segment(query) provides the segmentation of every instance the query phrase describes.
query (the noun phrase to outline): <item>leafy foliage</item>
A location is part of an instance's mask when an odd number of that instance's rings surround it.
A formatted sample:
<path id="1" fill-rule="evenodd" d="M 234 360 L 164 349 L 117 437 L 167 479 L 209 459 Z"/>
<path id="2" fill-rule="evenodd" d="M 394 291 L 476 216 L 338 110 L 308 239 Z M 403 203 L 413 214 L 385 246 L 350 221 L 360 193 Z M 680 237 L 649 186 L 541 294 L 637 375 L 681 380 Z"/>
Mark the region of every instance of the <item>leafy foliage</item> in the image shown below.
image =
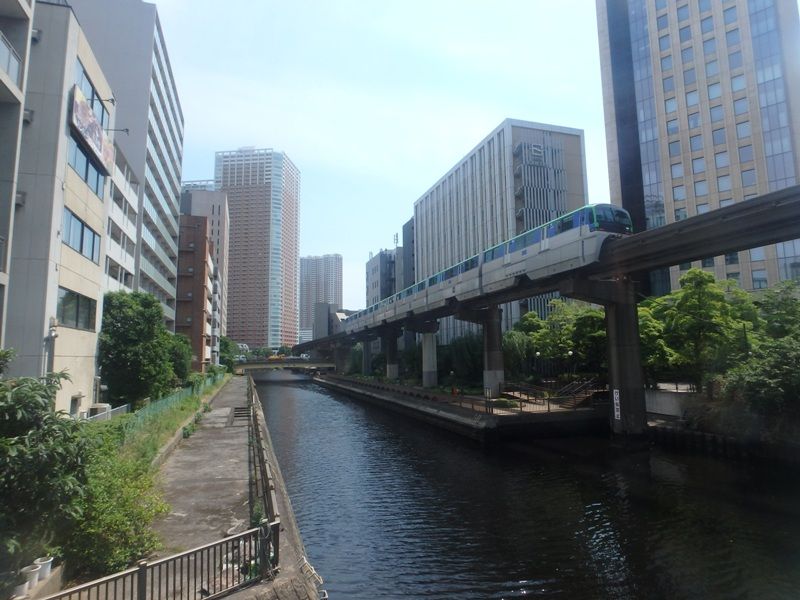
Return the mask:
<path id="1" fill-rule="evenodd" d="M 220 336 L 220 364 L 225 366 L 229 372 L 233 372 L 236 361 L 236 357 L 238 353 L 238 347 L 234 341 L 225 336 Z"/>
<path id="2" fill-rule="evenodd" d="M 55 395 L 66 374 L 56 373 L 41 379 L 30 378 L 0 379 L 0 499 L 0 573 L 30 562 L 49 545 L 62 543 L 81 514 L 81 501 L 87 479 L 86 464 L 87 444 L 81 433 L 81 424 L 53 411 Z"/>
<path id="3" fill-rule="evenodd" d="M 113 292 L 105 294 L 101 332 L 99 338 L 99 362 L 113 403 L 137 402 L 147 397 L 156 398 L 166 394 L 171 387 L 175 376 L 170 358 L 168 333 L 164 325 L 163 311 L 158 300 L 150 294 L 140 293 Z"/>
<path id="4" fill-rule="evenodd" d="M 191 343 L 188 337 L 182 334 L 177 334 L 173 335 L 167 334 L 167 343 L 170 362 L 174 374 L 176 379 L 175 384 L 179 386 L 187 385 L 191 371 L 192 352 Z"/>

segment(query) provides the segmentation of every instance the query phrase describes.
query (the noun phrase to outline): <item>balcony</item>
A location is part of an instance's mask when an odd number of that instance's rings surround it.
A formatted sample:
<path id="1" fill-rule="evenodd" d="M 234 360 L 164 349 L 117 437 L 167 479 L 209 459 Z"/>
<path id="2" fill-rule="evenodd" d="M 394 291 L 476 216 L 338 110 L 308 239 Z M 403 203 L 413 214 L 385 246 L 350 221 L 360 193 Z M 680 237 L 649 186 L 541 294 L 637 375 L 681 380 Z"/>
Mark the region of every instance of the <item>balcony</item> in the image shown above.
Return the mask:
<path id="1" fill-rule="evenodd" d="M 3 70 L 19 89 L 21 85 L 21 59 L 14 48 L 2 32 L 0 30 L 0 70 Z"/>

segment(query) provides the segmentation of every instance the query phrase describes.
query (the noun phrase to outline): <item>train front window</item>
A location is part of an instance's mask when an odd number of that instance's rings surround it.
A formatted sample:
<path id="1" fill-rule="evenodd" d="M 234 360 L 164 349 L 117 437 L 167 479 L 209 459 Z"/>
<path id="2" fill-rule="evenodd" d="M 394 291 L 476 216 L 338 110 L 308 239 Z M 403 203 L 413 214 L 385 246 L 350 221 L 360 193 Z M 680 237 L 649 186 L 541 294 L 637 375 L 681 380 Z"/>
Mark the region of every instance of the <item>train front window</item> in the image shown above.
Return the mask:
<path id="1" fill-rule="evenodd" d="M 627 212 L 621 209 L 607 205 L 599 205 L 594 207 L 595 213 L 595 218 L 598 229 L 611 232 L 620 233 L 632 233 L 632 224 L 629 216 Z"/>

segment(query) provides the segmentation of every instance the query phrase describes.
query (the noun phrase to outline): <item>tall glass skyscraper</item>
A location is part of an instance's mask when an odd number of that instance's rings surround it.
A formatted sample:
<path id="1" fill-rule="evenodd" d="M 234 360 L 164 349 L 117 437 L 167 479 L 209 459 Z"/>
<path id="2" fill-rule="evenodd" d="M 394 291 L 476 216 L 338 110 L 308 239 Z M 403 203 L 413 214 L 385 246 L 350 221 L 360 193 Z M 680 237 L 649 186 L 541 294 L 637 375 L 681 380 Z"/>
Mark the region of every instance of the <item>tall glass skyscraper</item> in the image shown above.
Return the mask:
<path id="1" fill-rule="evenodd" d="M 290 346 L 298 343 L 298 264 L 299 260 L 298 227 L 300 184 L 300 171 L 285 154 L 271 149 L 242 148 L 236 151 L 217 152 L 215 167 L 215 188 L 227 193 L 230 221 L 228 292 L 228 336 L 237 342 L 246 343 L 252 348 L 265 347 L 276 349 L 284 344 Z"/>
<path id="2" fill-rule="evenodd" d="M 308 341 L 312 339 L 316 303 L 329 303 L 340 309 L 342 308 L 343 283 L 342 274 L 342 256 L 338 254 L 327 254 L 322 256 L 309 256 L 300 258 L 300 303 L 299 334 L 300 342 Z"/>
<path id="3" fill-rule="evenodd" d="M 795 0 L 597 0 L 597 9 L 605 109 L 611 197 L 631 213 L 636 229 L 658 227 L 797 183 L 800 170 L 800 24 Z M 679 265 L 652 274 L 653 293 L 663 293 L 677 287 L 680 274 L 692 266 L 705 268 L 719 279 L 735 279 L 746 290 L 766 288 L 781 280 L 800 277 L 800 239 Z"/>
<path id="4" fill-rule="evenodd" d="M 152 293 L 161 301 L 168 327 L 174 330 L 181 181 L 184 120 L 160 23 L 155 5 L 141 0 L 115 0 L 110 10 L 107 0 L 69 0 L 93 48 L 114 92 L 118 128 L 128 130 L 128 135 L 117 135 L 117 141 L 139 183 L 139 197 L 134 289 Z"/>

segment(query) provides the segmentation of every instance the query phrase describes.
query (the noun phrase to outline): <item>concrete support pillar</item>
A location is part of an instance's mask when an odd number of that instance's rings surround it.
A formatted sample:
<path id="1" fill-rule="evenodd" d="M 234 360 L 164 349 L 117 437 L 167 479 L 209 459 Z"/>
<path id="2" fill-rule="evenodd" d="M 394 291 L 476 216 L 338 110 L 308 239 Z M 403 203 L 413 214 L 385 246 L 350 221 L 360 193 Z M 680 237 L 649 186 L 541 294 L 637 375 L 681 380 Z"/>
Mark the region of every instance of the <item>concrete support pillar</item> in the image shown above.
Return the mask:
<path id="1" fill-rule="evenodd" d="M 609 361 L 609 382 L 612 405 L 611 410 L 611 420 L 614 433 L 630 435 L 642 435 L 646 427 L 646 412 L 644 386 L 642 372 L 638 323 L 638 315 L 633 284 L 629 282 L 619 282 L 619 300 L 606 305 L 607 334 Z"/>
<path id="2" fill-rule="evenodd" d="M 341 375 L 346 374 L 350 356 L 350 346 L 335 346 L 333 351 L 335 372 Z"/>
<path id="3" fill-rule="evenodd" d="M 427 332 L 422 334 L 422 383 L 424 388 L 435 387 L 438 383 L 437 343 L 435 332 Z"/>
<path id="4" fill-rule="evenodd" d="M 371 366 L 372 360 L 371 346 L 372 344 L 371 340 L 362 340 L 362 360 L 361 371 L 363 375 L 367 376 L 372 375 L 372 370 Z"/>
<path id="5" fill-rule="evenodd" d="M 490 397 L 495 398 L 499 396 L 504 380 L 504 367 L 502 349 L 502 332 L 501 323 L 502 309 L 495 306 L 486 309 L 483 320 L 484 358 L 484 370 L 483 375 L 484 389 L 489 391 Z"/>
<path id="6" fill-rule="evenodd" d="M 383 346 L 386 358 L 386 375 L 387 379 L 392 380 L 398 379 L 399 375 L 399 367 L 398 358 L 397 339 L 396 332 L 390 331 L 383 336 Z"/>

